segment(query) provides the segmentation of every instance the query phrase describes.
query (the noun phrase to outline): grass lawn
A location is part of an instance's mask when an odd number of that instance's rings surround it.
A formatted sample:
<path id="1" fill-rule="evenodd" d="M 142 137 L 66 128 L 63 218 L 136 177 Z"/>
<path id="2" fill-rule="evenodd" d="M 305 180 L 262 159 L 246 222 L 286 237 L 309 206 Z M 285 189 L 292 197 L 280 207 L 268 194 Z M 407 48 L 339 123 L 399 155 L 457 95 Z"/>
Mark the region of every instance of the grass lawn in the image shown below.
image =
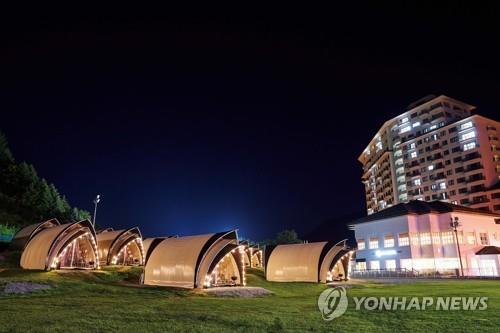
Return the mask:
<path id="1" fill-rule="evenodd" d="M 0 272 L 0 286 L 10 281 L 29 281 L 47 283 L 55 287 L 50 290 L 39 291 L 29 295 L 0 295 L 0 332 L 209 332 L 303 332 L 307 331 L 358 332 L 500 332 L 500 281 L 444 281 L 391 285 L 372 283 L 354 285 L 348 289 L 349 308 L 343 316 L 328 322 L 323 321 L 317 306 L 317 297 L 326 286 L 306 283 L 272 283 L 264 280 L 262 272 L 253 269 L 247 276 L 249 286 L 261 286 L 273 291 L 274 295 L 261 298 L 224 298 L 207 296 L 200 292 L 165 288 L 137 287 L 126 281 L 136 280 L 138 272 L 113 269 L 103 272 L 84 273 L 80 272 L 63 273 L 23 271 L 12 267 Z M 351 296 L 489 296 L 488 309 L 484 311 L 356 311 Z"/>

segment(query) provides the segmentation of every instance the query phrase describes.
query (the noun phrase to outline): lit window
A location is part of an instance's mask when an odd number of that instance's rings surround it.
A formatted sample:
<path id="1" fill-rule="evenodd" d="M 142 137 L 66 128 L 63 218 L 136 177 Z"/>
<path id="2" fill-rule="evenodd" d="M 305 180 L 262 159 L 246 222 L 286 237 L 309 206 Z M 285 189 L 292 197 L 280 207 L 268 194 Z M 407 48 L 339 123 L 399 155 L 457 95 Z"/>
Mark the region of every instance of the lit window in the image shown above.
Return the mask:
<path id="1" fill-rule="evenodd" d="M 480 241 L 481 245 L 488 245 L 488 240 L 487 233 L 481 233 L 479 234 L 480 238 Z"/>
<path id="2" fill-rule="evenodd" d="M 416 158 L 417 156 L 417 152 L 415 151 L 410 154 L 411 158 Z"/>
<path id="3" fill-rule="evenodd" d="M 366 269 L 366 262 L 357 262 L 356 265 L 356 270 L 361 271 L 365 271 Z"/>
<path id="4" fill-rule="evenodd" d="M 411 243 L 413 246 L 417 246 L 421 245 L 419 243 L 419 234 L 417 233 L 411 233 L 410 237 Z"/>
<path id="5" fill-rule="evenodd" d="M 386 260 L 385 263 L 385 268 L 388 270 L 395 270 L 396 268 L 396 261 L 393 259 L 389 259 L 391 260 Z"/>
<path id="6" fill-rule="evenodd" d="M 401 246 L 409 246 L 409 237 L 408 233 L 400 233 L 398 236 L 398 245 Z"/>
<path id="7" fill-rule="evenodd" d="M 473 124 L 472 123 L 470 120 L 469 122 L 468 122 L 461 124 L 460 129 L 462 130 L 466 129 L 471 128 Z"/>
<path id="8" fill-rule="evenodd" d="M 442 244 L 453 244 L 454 242 L 453 235 L 451 231 L 449 232 L 442 232 L 441 236 L 442 240 Z"/>
<path id="9" fill-rule="evenodd" d="M 434 170 L 434 165 L 429 165 L 428 168 L 429 172 L 430 171 Z"/>
<path id="10" fill-rule="evenodd" d="M 374 261 L 370 261 L 370 269 L 375 270 L 379 270 L 380 268 L 380 264 L 378 260 Z"/>
<path id="11" fill-rule="evenodd" d="M 369 244 L 369 248 L 372 249 L 377 249 L 379 247 L 379 243 L 378 238 L 370 238 Z"/>
<path id="12" fill-rule="evenodd" d="M 439 187 L 441 190 L 446 189 L 446 183 L 445 182 L 441 182 L 440 184 L 439 182 Z"/>
<path id="13" fill-rule="evenodd" d="M 466 133 L 461 136 L 461 140 L 465 140 L 470 139 L 476 137 L 476 133 L 473 131 Z"/>
<path id="14" fill-rule="evenodd" d="M 401 119 L 401 123 L 405 123 L 408 122 L 408 117 L 405 117 Z"/>
<path id="15" fill-rule="evenodd" d="M 426 232 L 428 233 L 421 233 L 420 236 L 420 244 L 423 245 L 430 245 L 431 243 L 431 238 L 430 233 Z"/>
<path id="16" fill-rule="evenodd" d="M 474 232 L 470 232 L 468 233 L 467 234 L 467 244 L 474 245 L 476 245 L 476 238 Z"/>
<path id="17" fill-rule="evenodd" d="M 412 270 L 413 266 L 412 263 L 412 259 L 400 259 L 400 265 L 401 269 L 403 269 Z"/>
<path id="18" fill-rule="evenodd" d="M 416 148 L 416 144 L 415 143 L 411 143 L 410 145 L 410 149 L 415 149 Z"/>
<path id="19" fill-rule="evenodd" d="M 376 151 L 382 150 L 383 149 L 382 142 L 377 142 L 376 145 Z"/>
<path id="20" fill-rule="evenodd" d="M 416 127 L 420 126 L 421 123 L 420 122 L 416 122 L 414 123 L 413 123 L 412 127 Z"/>
<path id="21" fill-rule="evenodd" d="M 357 243 L 358 245 L 358 250 L 362 250 L 365 249 L 365 243 L 364 239 L 360 239 L 360 241 L 359 239 Z"/>
<path id="22" fill-rule="evenodd" d="M 418 186 L 421 185 L 421 180 L 422 179 L 418 178 L 414 180 L 414 185 Z"/>
<path id="23" fill-rule="evenodd" d="M 400 134 L 403 133 L 409 132 L 411 130 L 411 126 L 406 126 L 402 128 L 401 127 Z"/>
<path id="24" fill-rule="evenodd" d="M 384 239 L 384 248 L 389 248 L 394 247 L 394 239 L 392 235 L 386 235 Z"/>
<path id="25" fill-rule="evenodd" d="M 473 149 L 476 147 L 476 143 L 474 142 L 469 142 L 471 143 L 464 144 L 463 149 L 463 151 L 465 151 Z"/>

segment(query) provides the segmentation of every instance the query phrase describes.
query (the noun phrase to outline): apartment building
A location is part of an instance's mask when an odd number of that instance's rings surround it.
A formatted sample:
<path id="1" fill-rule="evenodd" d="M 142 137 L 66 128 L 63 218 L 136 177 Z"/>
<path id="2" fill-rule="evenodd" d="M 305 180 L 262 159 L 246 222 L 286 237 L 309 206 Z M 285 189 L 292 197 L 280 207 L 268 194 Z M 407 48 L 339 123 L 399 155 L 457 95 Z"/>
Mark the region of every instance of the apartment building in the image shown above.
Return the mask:
<path id="1" fill-rule="evenodd" d="M 440 96 L 428 96 L 408 106 L 404 113 L 385 122 L 362 153 L 358 159 L 363 165 L 362 181 L 365 186 L 367 213 L 371 214 L 400 203 L 416 200 L 430 201 L 438 200 L 494 212 L 500 212 L 500 148 L 498 140 L 500 125 L 498 121 L 471 114 L 475 107 L 466 103 L 442 95 Z"/>

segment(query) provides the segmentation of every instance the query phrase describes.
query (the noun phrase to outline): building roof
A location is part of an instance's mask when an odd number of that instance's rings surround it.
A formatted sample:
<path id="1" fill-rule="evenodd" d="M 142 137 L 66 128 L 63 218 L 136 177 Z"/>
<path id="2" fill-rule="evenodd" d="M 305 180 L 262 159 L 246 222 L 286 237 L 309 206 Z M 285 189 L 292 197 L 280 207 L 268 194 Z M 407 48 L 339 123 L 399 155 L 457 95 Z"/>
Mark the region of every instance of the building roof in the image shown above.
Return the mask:
<path id="1" fill-rule="evenodd" d="M 500 217 L 500 215 L 486 211 L 453 204 L 441 201 L 433 201 L 429 202 L 417 200 L 413 200 L 406 203 L 401 203 L 378 212 L 358 219 L 352 222 L 351 225 L 401 216 L 410 215 L 421 215 L 433 213 L 438 214 L 453 212 L 471 213 L 485 215 Z"/>
<path id="2" fill-rule="evenodd" d="M 499 255 L 500 253 L 500 247 L 492 246 L 485 246 L 482 248 L 477 252 L 476 251 L 476 255 Z"/>

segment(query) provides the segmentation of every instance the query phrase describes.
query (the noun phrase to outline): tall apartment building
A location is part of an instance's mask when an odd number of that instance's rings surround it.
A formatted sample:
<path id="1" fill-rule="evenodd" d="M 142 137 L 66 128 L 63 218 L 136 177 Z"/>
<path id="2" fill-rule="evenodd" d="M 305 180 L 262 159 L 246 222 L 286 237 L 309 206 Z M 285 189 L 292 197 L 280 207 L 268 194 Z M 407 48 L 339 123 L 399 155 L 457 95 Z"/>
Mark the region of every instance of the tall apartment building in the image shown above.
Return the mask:
<path id="1" fill-rule="evenodd" d="M 422 200 L 426 201 L 439 200 L 490 211 L 500 213 L 500 148 L 498 138 L 500 130 L 500 122 L 471 113 L 476 107 L 442 95 L 440 96 L 428 96 L 409 105 L 404 113 L 385 122 L 362 153 L 358 159 L 363 165 L 362 181 L 365 185 L 367 212 L 371 214 L 397 204 L 415 200 Z"/>

